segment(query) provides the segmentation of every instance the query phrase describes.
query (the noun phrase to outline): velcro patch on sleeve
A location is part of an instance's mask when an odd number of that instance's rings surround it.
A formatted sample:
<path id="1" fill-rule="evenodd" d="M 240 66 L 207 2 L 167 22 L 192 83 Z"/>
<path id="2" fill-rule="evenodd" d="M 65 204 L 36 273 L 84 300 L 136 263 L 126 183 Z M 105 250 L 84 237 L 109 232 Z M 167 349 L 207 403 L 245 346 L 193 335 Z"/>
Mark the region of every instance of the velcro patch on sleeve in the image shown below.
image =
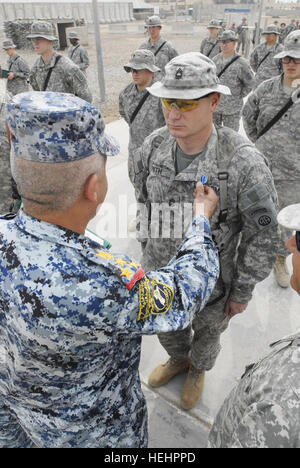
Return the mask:
<path id="1" fill-rule="evenodd" d="M 150 279 L 146 276 L 144 276 L 139 283 L 139 312 L 138 316 L 137 321 L 141 320 L 145 320 L 149 314 L 156 315 L 163 314 L 167 313 L 171 306 L 173 302 L 174 296 L 174 292 L 172 288 L 166 284 L 158 281 L 154 278 Z"/>

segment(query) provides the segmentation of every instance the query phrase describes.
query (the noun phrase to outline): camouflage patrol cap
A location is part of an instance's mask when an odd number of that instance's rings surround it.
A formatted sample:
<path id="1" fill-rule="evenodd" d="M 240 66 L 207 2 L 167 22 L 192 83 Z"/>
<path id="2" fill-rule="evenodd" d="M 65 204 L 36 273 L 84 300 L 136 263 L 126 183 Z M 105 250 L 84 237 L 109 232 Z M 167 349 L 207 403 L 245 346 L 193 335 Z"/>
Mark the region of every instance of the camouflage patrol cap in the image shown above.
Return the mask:
<path id="1" fill-rule="evenodd" d="M 284 42 L 284 50 L 278 54 L 274 57 L 278 59 L 283 58 L 287 56 L 294 58 L 300 58 L 300 30 L 296 30 L 289 33 Z"/>
<path id="2" fill-rule="evenodd" d="M 115 156 L 119 151 L 119 145 L 113 137 L 107 136 L 104 132 L 105 125 L 99 110 L 91 104 L 71 94 L 51 92 L 38 92 L 34 91 L 15 95 L 7 104 L 7 120 L 11 136 L 12 149 L 14 156 L 23 159 L 38 162 L 52 163 L 69 162 L 82 159 L 98 152 L 108 156 Z"/>
<path id="3" fill-rule="evenodd" d="M 279 27 L 274 24 L 269 24 L 271 25 L 268 25 L 266 29 L 262 32 L 263 35 L 270 34 L 275 34 L 280 35 L 280 33 L 278 28 Z"/>
<path id="4" fill-rule="evenodd" d="M 216 29 L 221 29 L 221 26 L 219 20 L 215 19 L 212 19 L 209 23 L 207 27 L 207 29 L 218 28 Z"/>
<path id="5" fill-rule="evenodd" d="M 194 99 L 202 97 L 210 93 L 215 92 L 230 95 L 230 90 L 227 86 L 221 85 L 217 75 L 215 63 L 204 55 L 197 52 L 192 52 L 180 55 L 172 59 L 165 67 L 165 76 L 161 82 L 157 82 L 147 89 L 153 95 L 161 98 Z"/>
<path id="6" fill-rule="evenodd" d="M 16 46 L 11 39 L 5 39 L 2 43 L 3 50 L 4 49 L 6 50 L 12 48 L 16 48 Z"/>
<path id="7" fill-rule="evenodd" d="M 161 20 L 159 16 L 155 15 L 146 18 L 145 23 L 145 27 L 150 28 L 148 27 L 162 26 Z"/>
<path id="8" fill-rule="evenodd" d="M 280 211 L 277 217 L 278 223 L 282 226 L 288 229 L 293 230 L 300 231 L 300 204 L 294 204 L 286 207 Z"/>
<path id="9" fill-rule="evenodd" d="M 79 39 L 79 37 L 78 33 L 74 31 L 70 31 L 68 34 L 68 38 L 71 39 Z"/>
<path id="10" fill-rule="evenodd" d="M 145 69 L 154 72 L 160 71 L 160 67 L 159 69 L 155 64 L 155 57 L 154 55 L 150 50 L 146 49 L 139 49 L 132 53 L 130 60 L 124 67 L 125 71 L 130 73 L 131 69 L 139 70 L 143 70 Z"/>
<path id="11" fill-rule="evenodd" d="M 225 30 L 220 34 L 219 39 L 221 41 L 228 41 L 226 40 L 234 41 L 238 41 L 238 38 L 235 32 L 231 30 Z"/>
<path id="12" fill-rule="evenodd" d="M 53 35 L 53 31 L 52 24 L 48 22 L 42 21 L 36 21 L 32 23 L 31 28 L 31 33 L 26 37 L 29 39 L 39 38 L 43 38 L 48 40 L 50 41 L 54 41 L 58 39 Z"/>

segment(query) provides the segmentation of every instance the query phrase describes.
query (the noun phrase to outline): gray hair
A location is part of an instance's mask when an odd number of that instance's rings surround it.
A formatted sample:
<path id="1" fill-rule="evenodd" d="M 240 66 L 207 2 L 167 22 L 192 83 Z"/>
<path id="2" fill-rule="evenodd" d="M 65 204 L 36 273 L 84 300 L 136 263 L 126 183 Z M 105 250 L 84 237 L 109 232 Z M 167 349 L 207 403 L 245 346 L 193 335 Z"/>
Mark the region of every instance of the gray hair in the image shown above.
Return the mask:
<path id="1" fill-rule="evenodd" d="M 72 162 L 62 163 L 43 163 L 30 161 L 15 157 L 11 151 L 11 166 L 12 174 L 23 202 L 24 206 L 36 215 L 41 215 L 49 212 L 58 211 L 64 211 L 73 205 L 80 195 L 84 186 L 90 175 L 102 172 L 106 157 L 100 153 L 96 153 L 86 158 Z"/>

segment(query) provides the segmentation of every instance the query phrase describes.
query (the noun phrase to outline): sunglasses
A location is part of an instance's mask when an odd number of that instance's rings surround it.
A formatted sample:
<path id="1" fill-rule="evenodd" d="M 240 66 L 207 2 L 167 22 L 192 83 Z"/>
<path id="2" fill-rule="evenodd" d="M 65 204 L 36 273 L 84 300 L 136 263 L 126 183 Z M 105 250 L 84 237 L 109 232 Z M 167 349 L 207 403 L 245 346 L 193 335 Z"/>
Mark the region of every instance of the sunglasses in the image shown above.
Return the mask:
<path id="1" fill-rule="evenodd" d="M 296 243 L 297 249 L 300 253 L 300 231 L 297 231 L 296 234 Z"/>
<path id="2" fill-rule="evenodd" d="M 300 58 L 295 58 L 287 56 L 287 57 L 282 58 L 282 63 L 287 64 L 291 62 L 294 62 L 296 64 L 300 64 Z"/>
<path id="3" fill-rule="evenodd" d="M 182 113 L 192 110 L 198 107 L 199 101 L 200 100 L 208 97 L 210 95 L 209 94 L 202 97 L 195 99 L 177 99 L 161 98 L 161 100 L 163 107 L 169 111 L 170 111 L 173 105 Z"/>

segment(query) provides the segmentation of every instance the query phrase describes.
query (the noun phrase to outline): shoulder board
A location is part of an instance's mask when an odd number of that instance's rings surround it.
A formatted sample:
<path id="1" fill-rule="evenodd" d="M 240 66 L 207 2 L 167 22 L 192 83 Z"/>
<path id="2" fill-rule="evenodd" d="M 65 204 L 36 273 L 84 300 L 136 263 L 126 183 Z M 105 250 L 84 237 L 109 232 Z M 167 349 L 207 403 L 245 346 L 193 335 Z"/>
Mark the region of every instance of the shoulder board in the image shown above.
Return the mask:
<path id="1" fill-rule="evenodd" d="M 88 249 L 81 252 L 83 255 L 91 261 L 104 267 L 112 271 L 122 282 L 128 290 L 131 290 L 137 281 L 138 281 L 146 274 L 140 264 L 133 262 L 128 256 L 121 254 L 113 254 L 109 252 L 105 249 Z"/>

